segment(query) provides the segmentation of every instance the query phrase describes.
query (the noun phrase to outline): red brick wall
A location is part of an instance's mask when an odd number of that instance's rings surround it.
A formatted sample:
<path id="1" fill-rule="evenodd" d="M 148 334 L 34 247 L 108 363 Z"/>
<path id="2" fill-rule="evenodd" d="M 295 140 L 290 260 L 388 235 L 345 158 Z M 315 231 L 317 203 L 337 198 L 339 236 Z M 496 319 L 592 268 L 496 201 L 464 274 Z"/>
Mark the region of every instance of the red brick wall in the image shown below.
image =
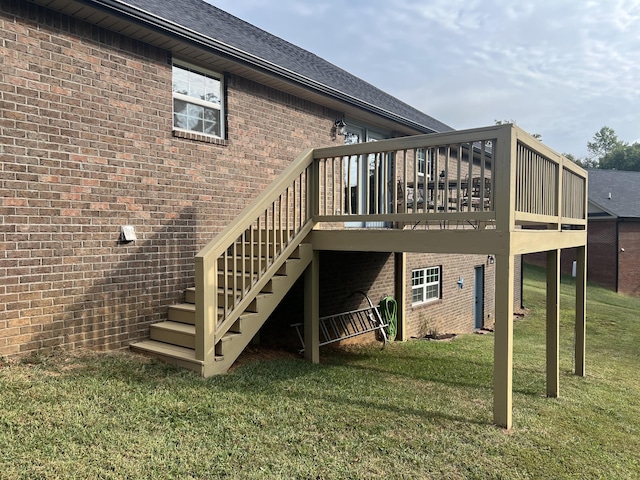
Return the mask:
<path id="1" fill-rule="evenodd" d="M 320 255 L 320 317 L 363 308 L 370 306 L 365 297 L 357 292 L 363 292 L 368 295 L 374 305 L 378 304 L 381 298 L 386 295 L 394 295 L 394 255 L 387 253 L 363 252 L 344 252 L 322 251 Z M 290 326 L 290 324 L 304 322 L 304 282 L 299 280 L 273 314 L 263 329 L 261 340 L 271 345 L 298 347 L 298 340 Z M 344 343 L 368 342 L 374 339 L 373 334 L 356 337 Z"/>
<path id="2" fill-rule="evenodd" d="M 604 220 L 602 221 L 589 221 L 587 233 L 587 280 L 593 282 L 613 290 L 616 290 L 616 264 L 617 260 L 616 241 L 616 220 Z M 561 270 L 563 274 L 572 275 L 573 263 L 576 259 L 576 249 L 563 249 L 561 256 Z M 525 261 L 546 268 L 546 252 L 526 255 Z M 635 279 L 634 273 L 630 273 L 627 278 L 629 286 L 627 292 L 631 292 L 640 281 Z M 621 269 L 626 262 L 621 255 L 620 260 Z M 633 245 L 634 233 L 627 237 L 631 240 L 630 244 Z M 628 267 L 628 272 L 634 272 L 632 263 Z M 634 253 L 625 258 L 635 259 Z M 631 231 L 635 231 L 638 227 L 632 226 Z M 621 286 L 620 291 L 623 291 Z"/>
<path id="3" fill-rule="evenodd" d="M 149 323 L 165 318 L 166 305 L 181 299 L 182 289 L 193 284 L 193 258 L 196 252 L 305 148 L 334 144 L 330 134 L 333 123 L 341 114 L 231 75 L 227 80 L 228 144 L 216 145 L 172 136 L 171 67 L 167 52 L 21 1 L 3 1 L 0 5 L 0 144 L 2 159 L 0 175 L 0 236 L 3 251 L 0 257 L 0 356 L 56 347 L 109 349 L 125 346 L 133 340 L 147 336 Z M 117 243 L 121 224 L 135 225 L 138 241 L 130 245 Z"/>
<path id="4" fill-rule="evenodd" d="M 592 282 L 597 283 L 613 290 L 616 290 L 616 258 L 617 254 L 616 249 L 616 220 L 610 221 L 590 221 L 588 226 L 587 241 L 587 279 Z"/>
<path id="5" fill-rule="evenodd" d="M 619 271 L 618 290 L 619 292 L 636 296 L 640 296 L 640 222 L 621 222 L 619 225 Z"/>
<path id="6" fill-rule="evenodd" d="M 468 333 L 474 330 L 474 266 L 485 265 L 485 303 L 484 312 L 485 326 L 492 327 L 495 309 L 494 302 L 494 265 L 487 263 L 487 255 L 458 255 L 408 254 L 406 284 L 407 338 L 423 336 L 431 330 L 441 333 Z M 394 295 L 394 255 L 385 253 L 355 252 L 321 252 L 320 276 L 321 280 L 320 294 L 321 316 L 362 308 L 369 305 L 362 295 L 353 293 L 360 291 L 366 292 L 375 305 L 385 295 Z M 270 344 L 297 346 L 298 341 L 292 330 L 287 332 L 288 325 L 303 321 L 303 283 L 299 282 L 269 320 L 262 339 Z M 438 266 L 442 266 L 442 299 L 435 302 L 411 306 L 411 269 Z M 372 335 L 353 338 L 349 343 L 367 342 L 373 339 Z M 457 282 L 460 275 L 464 278 L 464 286 L 459 290 Z"/>
<path id="7" fill-rule="evenodd" d="M 75 348 L 115 349 L 147 336 L 149 324 L 166 318 L 166 306 L 182 299 L 182 289 L 193 285 L 194 255 L 301 152 L 308 148 L 336 144 L 330 133 L 335 119 L 343 114 L 232 75 L 226 75 L 227 140 L 216 144 L 175 137 L 172 132 L 171 59 L 168 52 L 22 1 L 7 0 L 0 3 L 0 145 L 2 156 L 0 175 L 0 333 L 0 355 Z M 321 284 L 322 315 L 362 305 L 362 298 L 347 296 L 354 290 L 364 290 L 377 302 L 383 293 L 393 294 L 393 256 L 388 254 L 326 253 L 322 255 Z M 413 328 L 420 325 L 419 312 L 438 322 L 440 331 L 470 331 L 473 325 L 473 266 L 487 261 L 485 256 L 465 260 L 438 256 L 436 264 L 443 264 L 444 296 L 440 304 L 416 308 L 411 316 Z M 117 242 L 121 225 L 135 225 L 138 241 L 127 245 Z M 486 300 L 493 303 L 491 270 L 487 267 Z M 299 313 L 299 286 L 289 297 Z M 465 278 L 465 289 L 457 291 L 458 267 Z M 493 305 L 488 303 L 484 315 L 493 314 Z M 428 266 L 433 263 L 426 258 L 415 265 Z"/>
<path id="8" fill-rule="evenodd" d="M 407 337 L 423 336 L 433 330 L 439 333 L 465 333 L 472 332 L 474 328 L 474 307 L 475 295 L 474 284 L 475 266 L 485 265 L 485 293 L 484 320 L 485 326 L 492 326 L 495 309 L 494 302 L 494 282 L 495 270 L 493 264 L 488 263 L 486 255 L 428 255 L 408 254 L 407 259 L 407 282 L 408 294 L 405 300 L 407 316 L 406 322 L 407 328 Z M 411 270 L 422 268 L 441 265 L 441 274 L 442 296 L 441 300 L 413 306 L 411 296 Z M 463 287 L 459 289 L 458 282 L 460 276 L 464 281 Z"/>
<path id="9" fill-rule="evenodd" d="M 574 249 L 564 249 L 561 253 L 561 273 L 567 275 L 572 275 L 573 262 L 576 257 Z M 547 256 L 547 252 L 539 252 L 531 254 L 525 254 L 525 262 L 534 265 L 544 268 L 546 268 Z"/>
<path id="10" fill-rule="evenodd" d="M 563 249 L 561 253 L 561 273 L 567 275 L 572 275 L 573 269 L 573 263 L 576 259 L 576 252 L 574 248 L 569 248 L 567 249 Z M 525 255 L 525 261 L 530 264 L 545 268 L 546 268 L 547 256 L 547 252 L 539 252 L 537 253 Z"/>

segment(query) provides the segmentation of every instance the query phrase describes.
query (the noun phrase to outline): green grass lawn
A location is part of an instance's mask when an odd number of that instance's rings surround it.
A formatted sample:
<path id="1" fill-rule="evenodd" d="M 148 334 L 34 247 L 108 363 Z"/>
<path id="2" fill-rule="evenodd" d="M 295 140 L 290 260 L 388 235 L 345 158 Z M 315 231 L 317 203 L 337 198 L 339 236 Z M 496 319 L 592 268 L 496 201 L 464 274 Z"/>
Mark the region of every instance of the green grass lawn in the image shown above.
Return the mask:
<path id="1" fill-rule="evenodd" d="M 525 302 L 531 314 L 514 322 L 513 429 L 510 433 L 492 425 L 492 387 L 493 335 L 466 335 L 449 342 L 414 341 L 392 344 L 382 351 L 376 346 L 323 350 L 322 365 L 312 365 L 291 357 L 245 363 L 228 375 L 206 379 L 127 353 L 35 358 L 18 363 L 0 362 L 0 479 L 27 478 L 375 478 L 634 479 L 640 476 L 640 300 L 588 286 L 587 377 L 573 376 L 573 286 L 570 279 L 563 279 L 562 293 L 560 398 L 545 398 L 544 276 L 542 270 L 526 267 Z"/>

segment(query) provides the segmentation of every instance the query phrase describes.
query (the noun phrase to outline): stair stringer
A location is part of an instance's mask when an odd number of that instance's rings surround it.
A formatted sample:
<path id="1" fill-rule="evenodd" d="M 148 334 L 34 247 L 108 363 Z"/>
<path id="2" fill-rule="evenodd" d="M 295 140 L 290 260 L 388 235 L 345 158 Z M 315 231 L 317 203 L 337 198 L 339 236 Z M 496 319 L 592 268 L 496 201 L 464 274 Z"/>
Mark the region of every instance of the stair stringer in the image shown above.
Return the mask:
<path id="1" fill-rule="evenodd" d="M 290 258 L 285 262 L 286 274 L 273 276 L 271 279 L 273 283 L 273 293 L 259 293 L 255 299 L 256 312 L 243 312 L 238 319 L 240 323 L 240 332 L 227 334 L 220 339 L 216 346 L 215 361 L 204 363 L 202 373 L 203 377 L 226 373 L 231 366 L 244 350 L 296 282 L 304 272 L 311 262 L 313 257 L 313 248 L 311 244 L 301 243 L 299 247 L 299 258 Z"/>

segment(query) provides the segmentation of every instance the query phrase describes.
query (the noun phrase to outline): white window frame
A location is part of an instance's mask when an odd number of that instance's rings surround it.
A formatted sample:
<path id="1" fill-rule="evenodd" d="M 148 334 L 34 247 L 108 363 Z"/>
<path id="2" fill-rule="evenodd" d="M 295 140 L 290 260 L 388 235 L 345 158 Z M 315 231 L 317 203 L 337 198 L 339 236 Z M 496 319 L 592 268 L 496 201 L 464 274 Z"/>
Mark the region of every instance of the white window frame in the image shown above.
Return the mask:
<path id="1" fill-rule="evenodd" d="M 442 285 L 442 270 L 441 266 L 432 266 L 413 270 L 412 269 L 411 284 L 412 305 L 418 305 L 433 302 L 441 299 Z M 430 293 L 435 285 L 436 288 L 435 293 Z M 432 278 L 436 276 L 435 280 Z"/>
<path id="2" fill-rule="evenodd" d="M 422 177 L 427 176 L 427 180 L 431 180 L 432 161 L 431 148 L 418 148 L 416 152 L 417 162 L 417 167 L 418 175 Z"/>
<path id="3" fill-rule="evenodd" d="M 172 127 L 174 131 L 199 134 L 208 137 L 225 139 L 225 114 L 224 93 L 225 89 L 224 78 L 222 74 L 179 60 L 172 61 Z M 219 82 L 220 88 L 220 103 L 211 102 L 195 97 L 173 91 L 173 65 L 207 77 L 212 78 Z M 219 110 L 219 135 L 178 127 L 175 124 L 175 113 L 174 108 L 176 99 L 182 101 L 207 108 Z"/>

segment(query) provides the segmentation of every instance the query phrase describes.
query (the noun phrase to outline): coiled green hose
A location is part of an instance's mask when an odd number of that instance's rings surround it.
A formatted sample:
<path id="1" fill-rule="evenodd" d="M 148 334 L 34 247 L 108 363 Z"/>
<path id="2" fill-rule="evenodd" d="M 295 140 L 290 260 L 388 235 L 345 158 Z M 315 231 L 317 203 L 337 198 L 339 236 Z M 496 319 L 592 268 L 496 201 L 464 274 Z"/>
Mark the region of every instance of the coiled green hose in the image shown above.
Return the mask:
<path id="1" fill-rule="evenodd" d="M 397 335 L 397 308 L 398 308 L 396 300 L 391 296 L 386 296 L 381 299 L 380 303 L 381 315 L 384 323 L 388 324 L 387 329 L 387 336 L 389 341 L 394 341 Z"/>

